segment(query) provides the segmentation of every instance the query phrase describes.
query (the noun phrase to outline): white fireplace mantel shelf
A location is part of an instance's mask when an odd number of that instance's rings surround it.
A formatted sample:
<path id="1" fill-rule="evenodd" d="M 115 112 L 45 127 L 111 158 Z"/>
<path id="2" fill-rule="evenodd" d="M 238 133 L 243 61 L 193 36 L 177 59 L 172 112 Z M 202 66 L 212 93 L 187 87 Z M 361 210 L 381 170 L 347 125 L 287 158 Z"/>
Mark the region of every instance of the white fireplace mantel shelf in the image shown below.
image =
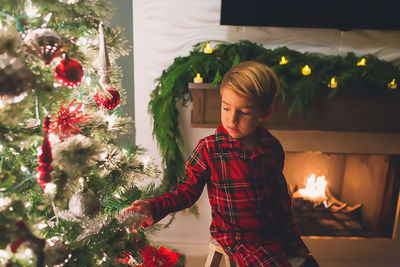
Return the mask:
<path id="1" fill-rule="evenodd" d="M 308 130 L 271 130 L 271 133 L 275 135 L 281 142 L 285 150 L 285 151 L 296 152 L 313 151 L 315 152 L 340 153 L 381 154 L 388 155 L 396 155 L 400 154 L 400 134 L 388 133 L 343 132 Z"/>

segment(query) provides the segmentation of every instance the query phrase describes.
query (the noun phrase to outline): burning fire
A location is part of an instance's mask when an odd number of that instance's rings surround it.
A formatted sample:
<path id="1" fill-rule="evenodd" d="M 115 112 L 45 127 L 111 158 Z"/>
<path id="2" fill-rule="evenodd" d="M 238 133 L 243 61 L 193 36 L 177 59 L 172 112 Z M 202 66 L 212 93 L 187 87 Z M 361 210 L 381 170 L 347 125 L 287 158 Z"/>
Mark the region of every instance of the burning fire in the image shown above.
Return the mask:
<path id="1" fill-rule="evenodd" d="M 327 198 L 325 194 L 325 188 L 327 184 L 327 181 L 325 180 L 325 176 L 320 176 L 316 177 L 316 176 L 317 175 L 313 174 L 311 176 L 307 178 L 306 185 L 306 187 L 298 190 L 296 193 L 297 194 L 301 197 L 308 199 L 314 202 L 322 202 L 326 200 Z"/>

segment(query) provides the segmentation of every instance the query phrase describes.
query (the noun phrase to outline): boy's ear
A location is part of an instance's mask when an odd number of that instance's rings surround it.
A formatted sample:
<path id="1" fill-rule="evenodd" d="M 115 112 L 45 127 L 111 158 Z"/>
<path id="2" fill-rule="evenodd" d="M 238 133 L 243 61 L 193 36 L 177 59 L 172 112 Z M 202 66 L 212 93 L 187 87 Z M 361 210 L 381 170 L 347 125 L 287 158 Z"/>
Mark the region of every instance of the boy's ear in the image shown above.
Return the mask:
<path id="1" fill-rule="evenodd" d="M 271 105 L 271 107 L 267 109 L 264 113 L 261 118 L 261 122 L 264 122 L 269 120 L 271 116 L 274 109 L 274 105 Z"/>

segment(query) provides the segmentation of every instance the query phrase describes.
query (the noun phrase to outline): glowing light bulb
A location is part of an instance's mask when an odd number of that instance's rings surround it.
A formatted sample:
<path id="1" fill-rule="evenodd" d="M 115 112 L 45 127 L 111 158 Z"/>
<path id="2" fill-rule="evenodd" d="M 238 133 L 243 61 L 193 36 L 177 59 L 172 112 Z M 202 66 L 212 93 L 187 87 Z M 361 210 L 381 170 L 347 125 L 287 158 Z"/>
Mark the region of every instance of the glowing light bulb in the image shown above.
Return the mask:
<path id="1" fill-rule="evenodd" d="M 329 82 L 328 87 L 332 88 L 336 88 L 338 84 L 337 85 L 337 81 L 335 77 L 332 77 L 330 83 Z"/>
<path id="2" fill-rule="evenodd" d="M 397 84 L 395 79 L 393 77 L 393 80 L 389 83 L 388 83 L 387 87 L 391 89 L 397 89 Z"/>
<path id="3" fill-rule="evenodd" d="M 33 18 L 38 17 L 41 15 L 38 12 L 39 9 L 32 4 L 31 0 L 28 0 L 26 6 L 25 10 L 27 15 L 27 16 Z"/>
<path id="4" fill-rule="evenodd" d="M 202 83 L 203 82 L 203 78 L 201 77 L 199 73 L 197 73 L 196 77 L 194 79 L 194 83 Z"/>
<path id="5" fill-rule="evenodd" d="M 23 254 L 25 258 L 32 258 L 33 256 L 33 252 L 30 248 L 26 248 Z"/>
<path id="6" fill-rule="evenodd" d="M 0 198 L 0 210 L 7 207 L 12 201 L 11 198 L 7 197 L 3 198 Z"/>
<path id="7" fill-rule="evenodd" d="M 288 63 L 288 60 L 283 56 L 282 55 L 280 62 L 279 63 L 280 65 L 284 65 Z"/>
<path id="8" fill-rule="evenodd" d="M 47 183 L 45 189 L 44 188 L 44 193 L 46 193 L 50 195 L 55 195 L 57 187 L 56 184 L 52 183 Z"/>
<path id="9" fill-rule="evenodd" d="M 84 79 L 85 84 L 88 86 L 90 86 L 92 81 L 92 79 L 88 76 L 87 75 Z"/>
<path id="10" fill-rule="evenodd" d="M 363 58 L 361 60 L 357 62 L 357 66 L 366 66 L 366 60 L 367 59 Z"/>
<path id="11" fill-rule="evenodd" d="M 311 74 L 311 68 L 307 65 L 305 65 L 302 69 L 302 71 L 301 71 L 304 76 L 307 76 Z"/>
<path id="12" fill-rule="evenodd" d="M 211 47 L 209 42 L 207 42 L 203 50 L 205 52 L 203 53 L 210 54 L 214 51 L 213 50 L 212 47 Z"/>

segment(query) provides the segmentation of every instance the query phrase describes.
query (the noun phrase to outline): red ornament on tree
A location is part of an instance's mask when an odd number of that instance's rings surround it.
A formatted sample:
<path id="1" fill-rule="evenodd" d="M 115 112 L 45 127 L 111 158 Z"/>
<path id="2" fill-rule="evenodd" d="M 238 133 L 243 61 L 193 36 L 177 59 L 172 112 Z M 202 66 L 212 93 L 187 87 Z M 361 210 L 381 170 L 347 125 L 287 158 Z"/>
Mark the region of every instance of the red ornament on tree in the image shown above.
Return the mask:
<path id="1" fill-rule="evenodd" d="M 83 104 L 79 103 L 76 107 L 74 104 L 77 99 L 73 99 L 66 107 L 64 105 L 68 102 L 65 100 L 60 104 L 60 108 L 58 112 L 58 116 L 53 116 L 53 120 L 51 123 L 51 131 L 56 134 L 59 134 L 59 138 L 61 141 L 64 136 L 68 139 L 69 134 L 78 134 L 82 131 L 76 124 L 87 124 L 86 120 L 91 118 L 88 114 L 84 113 L 83 108 L 82 109 Z"/>
<path id="2" fill-rule="evenodd" d="M 137 267 L 174 267 L 178 262 L 180 254 L 172 251 L 172 250 L 162 247 L 158 249 L 149 245 L 147 245 L 145 249 L 141 250 L 144 262 L 144 264 Z"/>
<path id="3" fill-rule="evenodd" d="M 100 107 L 102 106 L 110 110 L 114 109 L 119 103 L 120 101 L 120 96 L 119 92 L 113 87 L 111 86 L 107 88 L 106 92 L 102 91 L 103 90 L 98 90 L 95 95 L 94 98 L 95 103 Z"/>
<path id="4" fill-rule="evenodd" d="M 26 225 L 23 220 L 19 220 L 17 221 L 16 222 L 16 231 L 18 234 L 18 239 L 13 242 L 12 243 L 10 247 L 12 252 L 16 253 L 18 249 L 21 245 L 23 242 L 27 241 L 31 244 L 29 246 L 31 247 L 36 254 L 38 254 L 43 251 L 44 247 L 45 247 L 46 241 L 45 239 L 39 238 L 32 234 L 30 230 Z"/>
<path id="5" fill-rule="evenodd" d="M 44 124 L 43 129 L 44 129 L 42 146 L 41 147 L 42 151 L 40 155 L 39 156 L 39 165 L 37 169 L 38 171 L 38 176 L 37 180 L 41 185 L 44 191 L 47 183 L 51 181 L 51 176 L 50 172 L 54 169 L 51 165 L 52 160 L 51 145 L 49 141 L 48 134 L 50 122 L 50 120 L 48 117 L 44 120 Z"/>
<path id="6" fill-rule="evenodd" d="M 57 80 L 64 85 L 70 88 L 74 87 L 80 84 L 82 80 L 84 74 L 83 69 L 81 65 L 78 60 L 65 56 L 67 57 L 63 60 L 57 65 L 54 73 Z"/>

